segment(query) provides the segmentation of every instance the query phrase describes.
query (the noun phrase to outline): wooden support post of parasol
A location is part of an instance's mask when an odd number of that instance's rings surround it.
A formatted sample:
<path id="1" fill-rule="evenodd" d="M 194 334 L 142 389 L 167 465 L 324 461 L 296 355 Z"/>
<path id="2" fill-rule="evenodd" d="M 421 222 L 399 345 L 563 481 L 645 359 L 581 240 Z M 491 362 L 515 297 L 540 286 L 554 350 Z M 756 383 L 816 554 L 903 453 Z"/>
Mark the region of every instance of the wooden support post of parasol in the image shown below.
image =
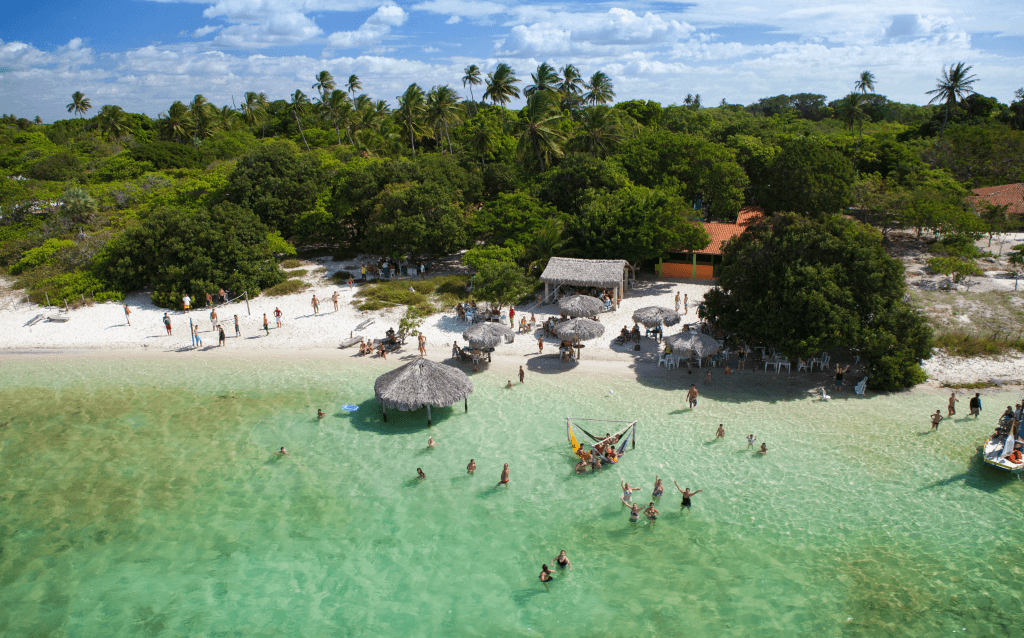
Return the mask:
<path id="1" fill-rule="evenodd" d="M 428 417 L 428 427 L 432 426 L 431 415 L 431 407 L 428 403 L 427 407 Z"/>

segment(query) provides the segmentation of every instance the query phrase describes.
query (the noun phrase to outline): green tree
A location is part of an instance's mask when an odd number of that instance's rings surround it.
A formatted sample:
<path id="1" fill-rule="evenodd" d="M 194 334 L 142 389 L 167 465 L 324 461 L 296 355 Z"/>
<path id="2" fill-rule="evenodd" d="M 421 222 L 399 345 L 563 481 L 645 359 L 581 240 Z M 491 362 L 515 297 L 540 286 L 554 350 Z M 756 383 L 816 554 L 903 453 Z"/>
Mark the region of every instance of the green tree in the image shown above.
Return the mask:
<path id="1" fill-rule="evenodd" d="M 266 117 L 266 111 L 260 100 L 259 94 L 250 91 L 244 94 L 244 101 L 240 109 L 244 121 L 251 131 L 257 125 L 262 125 Z"/>
<path id="2" fill-rule="evenodd" d="M 188 107 L 190 119 L 193 127 L 193 138 L 196 140 L 202 140 L 212 134 L 212 129 L 211 106 L 206 98 L 200 94 L 196 94 Z"/>
<path id="3" fill-rule="evenodd" d="M 128 124 L 126 115 L 120 106 L 112 105 L 104 105 L 98 115 L 99 127 L 102 133 L 109 139 L 119 143 L 121 139 L 130 129 Z"/>
<path id="4" fill-rule="evenodd" d="M 554 205 L 559 211 L 574 216 L 580 214 L 586 204 L 596 197 L 609 192 L 613 192 L 632 184 L 627 174 L 617 162 L 601 159 L 578 153 L 570 153 L 554 168 L 547 172 L 540 181 L 539 198 Z"/>
<path id="5" fill-rule="evenodd" d="M 542 273 L 551 257 L 567 257 L 578 255 L 579 251 L 571 246 L 571 239 L 567 233 L 564 221 L 559 218 L 549 218 L 538 226 L 527 238 L 525 248 L 524 259 L 527 263 L 527 269 L 529 273 Z"/>
<path id="6" fill-rule="evenodd" d="M 711 242 L 703 226 L 687 220 L 685 215 L 690 209 L 681 199 L 656 190 L 633 186 L 600 196 L 587 204 L 581 215 L 573 219 L 572 226 L 575 246 L 585 259 L 624 259 L 631 263 L 653 260 L 663 257 L 672 249 L 687 250 L 701 250 Z"/>
<path id="7" fill-rule="evenodd" d="M 97 203 L 87 190 L 76 184 L 72 184 L 65 189 L 59 210 L 60 214 L 74 224 L 81 226 L 89 223 L 93 214 L 97 211 Z"/>
<path id="8" fill-rule="evenodd" d="M 792 213 L 779 213 L 751 228 L 725 245 L 716 288 L 706 295 L 706 315 L 718 328 L 734 333 L 749 343 L 772 345 L 792 357 L 808 357 L 820 351 L 848 347 L 866 359 L 870 386 L 880 390 L 893 390 L 921 383 L 925 377 L 919 363 L 930 356 L 931 332 L 924 319 L 903 299 L 906 289 L 902 264 L 885 253 L 879 233 L 870 227 L 834 214 L 815 221 Z"/>
<path id="9" fill-rule="evenodd" d="M 510 305 L 519 301 L 533 290 L 535 286 L 535 281 L 524 274 L 523 269 L 514 263 L 503 261 L 487 261 L 482 264 L 472 279 L 474 295 L 483 300 L 495 302 L 504 305 Z"/>
<path id="10" fill-rule="evenodd" d="M 362 89 L 361 81 L 356 74 L 350 75 L 346 84 L 346 87 L 352 99 L 355 99 L 355 92 Z"/>
<path id="11" fill-rule="evenodd" d="M 81 119 L 84 118 L 84 114 L 92 108 L 90 99 L 86 97 L 81 91 L 75 91 L 72 95 L 72 102 L 66 105 L 67 112 L 77 114 Z"/>
<path id="12" fill-rule="evenodd" d="M 514 98 L 520 98 L 520 90 L 515 86 L 519 81 L 513 69 L 506 63 L 499 63 L 494 72 L 488 74 L 486 80 L 487 88 L 482 99 L 490 99 L 494 105 L 502 105 L 502 125 L 505 126 L 505 112 L 504 107 Z"/>
<path id="13" fill-rule="evenodd" d="M 473 234 L 478 238 L 486 240 L 490 244 L 502 244 L 509 239 L 524 242 L 547 220 L 558 216 L 558 210 L 521 190 L 509 193 L 501 193 L 493 200 L 484 203 L 473 219 Z"/>
<path id="14" fill-rule="evenodd" d="M 874 86 L 875 77 L 873 73 L 869 71 L 863 71 L 855 83 L 854 90 L 864 94 L 868 92 L 875 92 L 875 84 Z"/>
<path id="15" fill-rule="evenodd" d="M 471 95 L 471 101 L 475 101 L 472 91 L 472 87 L 482 84 L 481 76 L 481 72 L 478 66 L 473 63 L 465 68 L 462 82 L 465 89 L 468 85 Z"/>
<path id="16" fill-rule="evenodd" d="M 188 107 L 180 101 L 175 101 L 169 108 L 167 113 L 160 116 L 158 123 L 158 127 L 161 133 L 164 138 L 175 142 L 181 142 L 188 137 L 188 130 L 191 124 L 191 120 Z"/>
<path id="17" fill-rule="evenodd" d="M 602 105 L 588 108 L 582 112 L 577 132 L 572 141 L 572 146 L 581 151 L 600 157 L 604 157 L 613 152 L 617 146 L 626 136 L 629 130 L 617 110 Z"/>
<path id="18" fill-rule="evenodd" d="M 790 138 L 782 141 L 779 152 L 775 156 L 768 175 L 769 183 L 760 185 L 759 202 L 767 212 L 792 211 L 813 216 L 845 212 L 852 202 L 851 189 L 854 178 L 853 168 L 849 159 L 823 141 L 812 138 Z"/>
<path id="19" fill-rule="evenodd" d="M 209 210 L 202 208 L 183 210 L 162 207 L 110 242 L 97 259 L 96 271 L 123 292 L 151 286 L 154 290 L 153 300 L 164 305 L 179 304 L 183 293 L 195 295 L 202 292 L 213 292 L 222 287 L 237 292 L 247 291 L 252 295 L 285 279 L 271 253 L 267 238 L 267 228 L 249 211 L 229 203 L 223 203 Z"/>
<path id="20" fill-rule="evenodd" d="M 543 62 L 538 67 L 537 71 L 531 77 L 533 84 L 527 85 L 524 89 L 524 95 L 528 98 L 538 92 L 545 91 L 554 91 L 559 87 L 561 80 L 554 68 L 550 66 L 547 62 Z"/>
<path id="21" fill-rule="evenodd" d="M 565 133 L 559 126 L 562 116 L 558 106 L 557 97 L 550 91 L 536 92 L 528 98 L 524 120 L 519 123 L 517 153 L 521 159 L 531 158 L 537 162 L 541 172 L 545 171 L 550 162 L 550 158 L 561 156 Z"/>
<path id="22" fill-rule="evenodd" d="M 460 96 L 448 85 L 433 87 L 427 96 L 425 112 L 428 120 L 438 133 L 435 134 L 435 138 L 441 136 L 439 146 L 442 154 L 444 149 L 444 138 L 448 139 L 449 153 L 454 153 L 451 140 L 450 129 L 462 122 L 464 112 L 462 106 L 459 102 Z"/>
<path id="23" fill-rule="evenodd" d="M 959 257 L 933 257 L 928 260 L 928 265 L 931 270 L 948 278 L 940 287 L 948 290 L 963 281 L 976 276 L 981 276 L 983 272 L 973 259 L 967 259 Z"/>
<path id="24" fill-rule="evenodd" d="M 307 151 L 311 150 L 306 139 L 302 127 L 302 119 L 305 115 L 308 109 L 309 103 L 308 97 L 300 90 L 296 90 L 292 96 L 289 105 L 290 112 L 295 120 L 302 139 Z"/>
<path id="25" fill-rule="evenodd" d="M 424 132 L 422 119 L 426 111 L 426 100 L 423 90 L 416 83 L 410 85 L 402 95 L 398 97 L 399 108 L 398 112 L 402 122 L 408 130 L 411 148 L 414 155 L 416 150 L 415 139 Z"/>
<path id="26" fill-rule="evenodd" d="M 839 104 L 840 115 L 844 124 L 851 133 L 855 126 L 858 130 L 858 136 L 862 136 L 863 124 L 864 120 L 869 118 L 864 108 L 864 103 L 863 94 L 854 92 L 845 97 Z"/>
<path id="27" fill-rule="evenodd" d="M 589 105 L 607 104 L 615 98 L 615 94 L 612 81 L 606 74 L 601 71 L 596 71 L 586 84 L 587 91 L 583 97 L 584 102 Z"/>
<path id="28" fill-rule="evenodd" d="M 310 87 L 319 93 L 321 103 L 325 103 L 327 96 L 336 88 L 336 82 L 332 74 L 326 70 L 322 70 L 316 77 L 316 82 Z"/>
<path id="29" fill-rule="evenodd" d="M 582 102 L 582 98 L 585 86 L 585 83 L 578 69 L 573 64 L 568 64 L 561 68 L 562 80 L 558 85 L 557 89 L 561 97 L 561 107 L 568 111 L 571 121 L 572 113 L 578 109 Z"/>
<path id="30" fill-rule="evenodd" d="M 399 257 L 409 254 L 415 256 L 446 255 L 461 249 L 467 241 L 468 218 L 458 203 L 457 194 L 435 183 L 406 182 L 389 184 L 371 201 L 372 211 L 367 224 L 371 230 L 365 234 L 362 243 L 363 249 L 373 253 Z"/>
<path id="31" fill-rule="evenodd" d="M 972 85 L 978 78 L 973 75 L 969 75 L 972 68 L 971 66 L 965 66 L 963 62 L 959 62 L 955 65 L 951 65 L 948 69 L 943 67 L 942 77 L 938 78 L 936 88 L 925 93 L 933 96 L 928 104 L 944 103 L 944 116 L 942 129 L 943 133 L 949 118 L 950 109 L 955 106 L 958 101 L 973 93 Z"/>

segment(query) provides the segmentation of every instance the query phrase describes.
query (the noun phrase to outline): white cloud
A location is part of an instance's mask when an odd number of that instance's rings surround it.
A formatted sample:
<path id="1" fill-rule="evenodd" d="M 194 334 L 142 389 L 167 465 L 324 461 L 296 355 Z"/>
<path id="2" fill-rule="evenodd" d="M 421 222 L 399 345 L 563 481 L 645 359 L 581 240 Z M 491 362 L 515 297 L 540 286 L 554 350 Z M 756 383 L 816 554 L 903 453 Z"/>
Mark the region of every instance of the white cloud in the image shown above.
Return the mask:
<path id="1" fill-rule="evenodd" d="M 222 26 L 208 25 L 195 30 L 193 33 L 193 37 L 198 38 L 202 37 L 218 30 L 222 28 Z"/>
<path id="2" fill-rule="evenodd" d="M 479 18 L 507 12 L 511 9 L 505 5 L 484 0 L 478 2 L 470 0 L 429 0 L 412 6 L 411 10 L 424 11 L 437 14 L 450 14 L 454 17 L 461 16 L 472 18 Z"/>
<path id="3" fill-rule="evenodd" d="M 453 15 L 444 23 L 450 25 L 457 24 L 461 21 L 461 17 L 457 15 Z"/>
<path id="4" fill-rule="evenodd" d="M 426 53 L 435 53 L 440 52 L 440 49 L 432 46 L 428 46 L 421 49 Z"/>
<path id="5" fill-rule="evenodd" d="M 327 37 L 331 46 L 342 48 L 348 48 L 366 46 L 377 43 L 384 37 L 390 34 L 392 27 L 401 26 L 409 15 L 400 7 L 396 5 L 385 5 L 378 8 L 376 12 L 368 18 L 364 24 L 356 31 L 336 32 Z"/>
<path id="6" fill-rule="evenodd" d="M 620 46 L 630 47 L 671 44 L 693 33 L 696 29 L 689 24 L 648 12 L 641 16 L 627 9 L 613 8 L 604 14 L 571 14 L 563 13 L 550 16 L 547 21 L 526 25 L 521 24 L 513 27 L 508 37 L 500 47 L 502 51 L 512 54 L 519 53 L 535 54 L 581 52 L 593 53 L 603 47 Z"/>

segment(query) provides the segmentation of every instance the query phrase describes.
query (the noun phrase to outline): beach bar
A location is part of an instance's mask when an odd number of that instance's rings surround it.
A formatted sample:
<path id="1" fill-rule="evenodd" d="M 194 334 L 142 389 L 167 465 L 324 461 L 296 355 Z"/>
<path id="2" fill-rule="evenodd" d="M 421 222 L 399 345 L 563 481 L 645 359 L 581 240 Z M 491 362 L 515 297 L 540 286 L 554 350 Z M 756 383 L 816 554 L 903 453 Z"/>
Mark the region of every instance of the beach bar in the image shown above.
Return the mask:
<path id="1" fill-rule="evenodd" d="M 552 257 L 540 277 L 544 285 L 544 303 L 553 302 L 551 286 L 569 285 L 583 287 L 594 287 L 613 290 L 612 302 L 617 310 L 619 297 L 625 292 L 628 275 L 628 263 L 624 260 L 595 260 Z"/>

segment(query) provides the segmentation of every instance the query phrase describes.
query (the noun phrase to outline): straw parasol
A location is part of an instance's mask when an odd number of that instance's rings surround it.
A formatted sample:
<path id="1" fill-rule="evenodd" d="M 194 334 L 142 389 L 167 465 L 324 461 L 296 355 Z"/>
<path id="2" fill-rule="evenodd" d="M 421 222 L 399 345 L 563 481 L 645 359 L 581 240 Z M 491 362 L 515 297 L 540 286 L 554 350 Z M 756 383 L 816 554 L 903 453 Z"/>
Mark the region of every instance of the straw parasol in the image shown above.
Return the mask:
<path id="1" fill-rule="evenodd" d="M 561 339 L 568 340 L 578 337 L 580 341 L 585 341 L 597 338 L 603 335 L 605 331 L 604 325 L 599 322 L 583 318 L 575 318 L 555 325 L 555 332 Z"/>
<path id="2" fill-rule="evenodd" d="M 671 345 L 676 350 L 692 350 L 698 357 L 703 358 L 717 352 L 722 347 L 721 343 L 709 335 L 701 333 L 682 332 L 665 338 L 665 341 Z"/>
<path id="3" fill-rule="evenodd" d="M 637 310 L 632 314 L 633 321 L 642 324 L 648 328 L 652 328 L 660 324 L 667 326 L 678 324 L 681 320 L 679 313 L 668 308 L 657 306 L 649 306 Z"/>
<path id="4" fill-rule="evenodd" d="M 469 344 L 472 348 L 493 348 L 503 342 L 507 343 L 513 343 L 516 334 L 509 328 L 499 323 L 493 323 L 489 322 L 474 325 L 463 332 L 463 337 Z"/>
<path id="5" fill-rule="evenodd" d="M 573 317 L 589 317 L 596 316 L 604 307 L 604 303 L 599 299 L 595 297 L 584 295 L 574 295 L 559 300 L 559 307 L 560 313 Z"/>
<path id="6" fill-rule="evenodd" d="M 468 396 L 473 390 L 473 385 L 465 373 L 456 368 L 423 358 L 419 358 L 378 377 L 374 386 L 375 396 L 382 406 L 385 422 L 387 418 L 386 409 L 390 407 L 404 411 L 414 410 L 427 406 L 428 427 L 431 423 L 430 407 L 447 407 L 462 399 L 468 412 Z"/>

